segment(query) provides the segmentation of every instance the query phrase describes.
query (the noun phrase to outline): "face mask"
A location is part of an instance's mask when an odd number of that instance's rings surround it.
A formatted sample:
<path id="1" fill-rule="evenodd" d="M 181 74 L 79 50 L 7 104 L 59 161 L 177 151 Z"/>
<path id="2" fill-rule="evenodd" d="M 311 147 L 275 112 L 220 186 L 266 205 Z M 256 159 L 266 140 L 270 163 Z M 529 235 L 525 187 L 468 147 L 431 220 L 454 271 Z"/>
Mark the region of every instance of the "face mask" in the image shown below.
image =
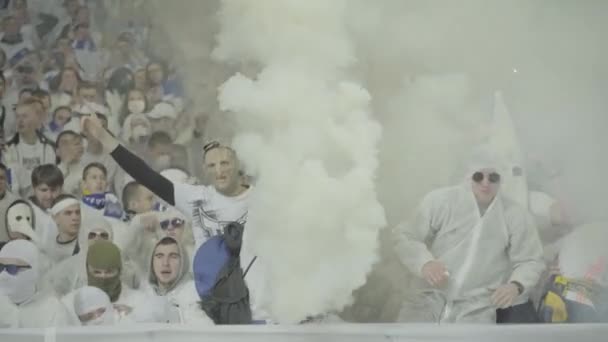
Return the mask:
<path id="1" fill-rule="evenodd" d="M 130 113 L 136 114 L 140 114 L 144 112 L 145 108 L 145 102 L 142 100 L 135 100 L 133 101 L 129 101 L 128 104 L 128 109 Z"/>
<path id="2" fill-rule="evenodd" d="M 136 126 L 135 126 L 132 131 L 132 135 L 135 140 L 138 140 L 143 137 L 147 137 L 149 135 L 149 131 L 148 127 L 140 125 Z"/>
<path id="3" fill-rule="evenodd" d="M 88 276 L 88 285 L 96 287 L 106 292 L 110 298 L 111 302 L 115 302 L 119 298 L 121 291 L 121 287 L 120 274 L 118 274 L 114 277 L 110 278 L 99 278 L 92 276 L 90 273 Z"/>
<path id="4" fill-rule="evenodd" d="M 15 232 L 21 233 L 29 237 L 30 239 L 34 237 L 33 224 L 33 217 L 32 212 L 30 208 L 27 204 L 23 203 L 18 203 L 10 208 L 6 213 L 7 217 L 7 227 L 10 231 Z"/>
<path id="5" fill-rule="evenodd" d="M 37 280 L 37 275 L 35 270 L 31 269 L 26 269 L 13 276 L 4 271 L 0 274 L 0 294 L 6 295 L 13 303 L 18 304 L 22 303 L 33 296 L 35 292 L 35 284 Z"/>
<path id="6" fill-rule="evenodd" d="M 171 164 L 171 157 L 168 155 L 162 155 L 155 160 L 155 165 L 157 169 L 161 170 L 169 168 Z"/>

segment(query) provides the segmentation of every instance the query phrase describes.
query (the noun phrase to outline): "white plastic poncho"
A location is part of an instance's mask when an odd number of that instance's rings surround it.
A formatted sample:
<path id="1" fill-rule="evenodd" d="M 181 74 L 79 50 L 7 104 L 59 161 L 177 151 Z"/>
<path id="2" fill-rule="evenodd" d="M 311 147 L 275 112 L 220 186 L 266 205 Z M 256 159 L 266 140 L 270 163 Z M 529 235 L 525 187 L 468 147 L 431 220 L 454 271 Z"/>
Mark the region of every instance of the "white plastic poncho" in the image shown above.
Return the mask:
<path id="1" fill-rule="evenodd" d="M 447 267 L 450 275 L 447 284 L 439 289 L 432 288 L 421 278 L 417 280 L 416 293 L 406 300 L 400 315 L 400 321 L 474 322 L 483 323 L 495 323 L 497 308 L 491 303 L 491 296 L 498 287 L 511 281 L 516 281 L 524 285 L 525 291 L 515 304 L 519 304 L 527 300 L 528 293 L 536 284 L 544 268 L 542 257 L 542 247 L 532 220 L 524 209 L 512 202 L 501 197 L 499 193 L 482 217 L 471 187 L 471 177 L 474 172 L 485 169 L 501 170 L 496 163 L 480 154 L 470 166 L 467 179 L 464 184 L 433 191 L 424 198 L 412 223 L 401 225 L 397 252 L 401 260 L 413 274 L 420 276 L 422 268 L 427 262 L 437 259 Z"/>
<path id="2" fill-rule="evenodd" d="M 64 326 L 68 324 L 67 310 L 56 297 L 46 292 L 42 292 L 38 290 L 40 269 L 39 258 L 39 251 L 33 243 L 25 240 L 15 240 L 6 244 L 0 251 L 0 258 L 10 258 L 19 259 L 29 264 L 31 268 L 23 270 L 13 277 L 6 272 L 0 273 L 0 296 L 5 296 L 18 308 L 11 307 L 13 314 L 18 314 L 18 319 L 13 318 L 11 324 L 18 322 L 18 327 L 23 328 L 40 328 Z"/>
<path id="3" fill-rule="evenodd" d="M 86 326 L 97 325 L 111 325 L 115 324 L 115 314 L 114 309 L 107 294 L 98 288 L 89 286 L 86 286 L 81 288 L 76 292 L 74 300 L 74 311 L 78 317 L 82 316 L 103 308 L 105 311 L 100 315 L 88 321 L 84 322 L 81 320 L 82 325 Z"/>

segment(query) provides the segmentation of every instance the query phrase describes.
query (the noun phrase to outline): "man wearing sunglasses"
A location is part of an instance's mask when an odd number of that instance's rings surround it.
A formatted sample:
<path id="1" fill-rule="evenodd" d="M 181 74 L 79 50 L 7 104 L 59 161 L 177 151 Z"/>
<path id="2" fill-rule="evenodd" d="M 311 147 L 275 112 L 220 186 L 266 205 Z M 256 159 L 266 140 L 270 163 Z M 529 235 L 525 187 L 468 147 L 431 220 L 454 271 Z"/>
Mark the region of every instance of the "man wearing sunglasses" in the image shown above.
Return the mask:
<path id="1" fill-rule="evenodd" d="M 14 328 L 45 328 L 66 326 L 68 322 L 68 315 L 67 310 L 56 297 L 45 291 L 40 291 L 41 286 L 40 275 L 41 270 L 38 250 L 32 242 L 24 240 L 14 240 L 6 244 L 0 252 L 0 298 L 5 297 L 9 300 L 0 302 L 0 307 L 2 315 L 1 319 L 4 323 L 7 318 L 13 321 L 9 325 Z M 10 317 L 6 315 L 10 311 Z"/>
<path id="2" fill-rule="evenodd" d="M 501 196 L 501 164 L 493 156 L 490 150 L 480 149 L 475 151 L 474 158 L 470 164 L 463 184 L 433 191 L 424 198 L 413 220 L 399 227 L 398 253 L 402 262 L 419 278 L 415 279 L 417 294 L 406 299 L 400 315 L 400 321 L 468 322 L 485 323 L 496 323 L 497 309 L 509 309 L 527 302 L 530 290 L 535 286 L 545 266 L 542 259 L 542 248 L 535 226 L 525 209 Z M 513 312 L 512 322 L 535 322 L 537 318 L 526 315 L 530 311 Z"/>

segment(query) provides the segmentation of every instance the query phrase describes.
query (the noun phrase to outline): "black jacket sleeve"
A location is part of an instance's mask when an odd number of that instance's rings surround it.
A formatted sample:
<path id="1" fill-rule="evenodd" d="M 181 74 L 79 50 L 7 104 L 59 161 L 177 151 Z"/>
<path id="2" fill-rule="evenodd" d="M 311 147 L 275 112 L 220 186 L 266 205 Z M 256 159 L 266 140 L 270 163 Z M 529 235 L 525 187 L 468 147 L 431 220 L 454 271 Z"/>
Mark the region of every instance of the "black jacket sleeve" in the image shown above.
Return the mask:
<path id="1" fill-rule="evenodd" d="M 140 158 L 131 152 L 123 146 L 120 143 L 117 148 L 111 152 L 111 155 L 118 165 L 137 181 L 166 202 L 171 205 L 175 205 L 174 187 L 171 181 L 170 181 L 152 169 Z"/>

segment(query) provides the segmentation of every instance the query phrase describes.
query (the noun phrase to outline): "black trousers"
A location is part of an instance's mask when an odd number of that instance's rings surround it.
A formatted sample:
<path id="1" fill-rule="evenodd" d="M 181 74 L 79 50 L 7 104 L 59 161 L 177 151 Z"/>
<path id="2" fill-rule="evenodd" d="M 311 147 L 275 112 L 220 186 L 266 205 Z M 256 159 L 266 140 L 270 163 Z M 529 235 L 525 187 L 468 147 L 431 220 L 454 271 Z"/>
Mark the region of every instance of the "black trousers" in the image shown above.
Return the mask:
<path id="1" fill-rule="evenodd" d="M 526 324 L 539 323 L 539 321 L 537 313 L 531 300 L 527 302 L 519 305 L 512 306 L 506 309 L 497 309 L 497 320 L 496 320 L 498 324 Z"/>

